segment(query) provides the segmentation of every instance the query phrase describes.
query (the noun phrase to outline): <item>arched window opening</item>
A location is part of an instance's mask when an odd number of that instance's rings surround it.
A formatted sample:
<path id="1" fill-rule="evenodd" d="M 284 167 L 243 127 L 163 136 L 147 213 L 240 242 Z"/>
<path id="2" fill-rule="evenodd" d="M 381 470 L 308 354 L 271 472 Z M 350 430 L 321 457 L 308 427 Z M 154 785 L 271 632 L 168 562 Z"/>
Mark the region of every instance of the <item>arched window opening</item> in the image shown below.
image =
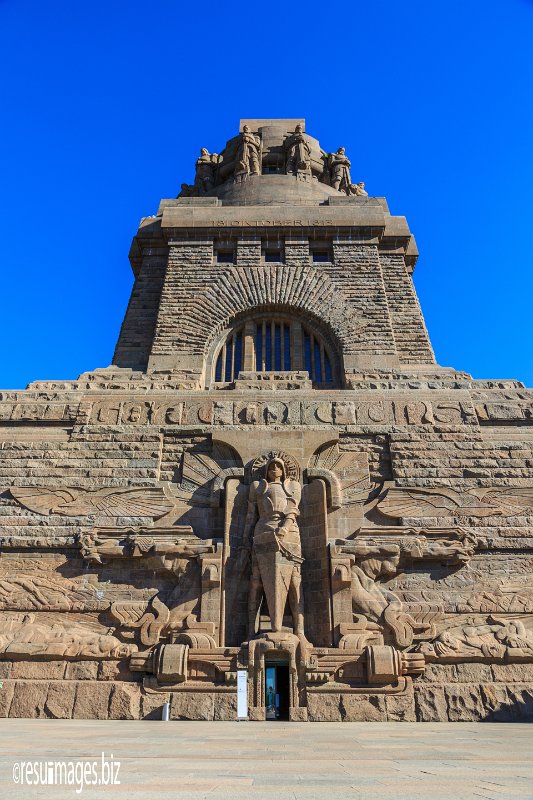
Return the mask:
<path id="1" fill-rule="evenodd" d="M 308 322 L 302 322 L 298 317 L 278 316 L 271 313 L 263 312 L 237 324 L 229 331 L 215 352 L 214 382 L 218 384 L 229 384 L 237 379 L 241 371 L 250 372 L 274 372 L 307 371 L 313 383 L 314 388 L 332 388 L 339 385 L 337 361 L 330 343 Z"/>

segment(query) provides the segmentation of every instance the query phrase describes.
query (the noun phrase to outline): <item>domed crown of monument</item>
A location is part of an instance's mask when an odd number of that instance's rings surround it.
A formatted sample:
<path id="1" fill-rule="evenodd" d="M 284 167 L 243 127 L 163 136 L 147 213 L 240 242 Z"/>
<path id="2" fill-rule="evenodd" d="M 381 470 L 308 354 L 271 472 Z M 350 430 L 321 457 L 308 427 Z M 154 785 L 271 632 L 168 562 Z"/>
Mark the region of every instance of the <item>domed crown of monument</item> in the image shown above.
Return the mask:
<path id="1" fill-rule="evenodd" d="M 305 132 L 305 119 L 272 119 L 254 120 L 241 120 L 239 134 L 228 141 L 220 154 L 210 152 L 203 147 L 196 162 L 194 185 L 182 184 L 181 197 L 217 197 L 227 204 L 235 203 L 276 204 L 296 201 L 317 204 L 330 196 L 367 197 L 363 182 L 353 183 L 351 175 L 351 163 L 342 146 L 329 153 L 321 149 L 319 141 Z"/>

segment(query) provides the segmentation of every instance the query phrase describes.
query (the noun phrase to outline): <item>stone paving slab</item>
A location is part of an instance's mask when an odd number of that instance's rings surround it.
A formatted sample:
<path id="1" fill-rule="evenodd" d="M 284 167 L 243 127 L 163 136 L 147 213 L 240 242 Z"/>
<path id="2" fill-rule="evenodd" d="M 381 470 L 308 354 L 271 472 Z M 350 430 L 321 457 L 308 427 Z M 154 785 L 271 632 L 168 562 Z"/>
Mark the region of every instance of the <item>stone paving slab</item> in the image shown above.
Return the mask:
<path id="1" fill-rule="evenodd" d="M 426 723 L 327 723 L 167 722 L 0 719 L 0 796 L 23 800 L 38 798 L 106 798 L 196 800 L 273 800 L 427 800 L 533 800 L 533 726 L 526 724 Z M 82 759 L 100 763 L 103 750 L 108 761 L 120 762 L 119 785 L 78 786 L 75 772 L 73 786 L 15 784 L 13 766 L 22 762 L 76 762 Z M 88 773 L 91 780 L 104 773 Z"/>

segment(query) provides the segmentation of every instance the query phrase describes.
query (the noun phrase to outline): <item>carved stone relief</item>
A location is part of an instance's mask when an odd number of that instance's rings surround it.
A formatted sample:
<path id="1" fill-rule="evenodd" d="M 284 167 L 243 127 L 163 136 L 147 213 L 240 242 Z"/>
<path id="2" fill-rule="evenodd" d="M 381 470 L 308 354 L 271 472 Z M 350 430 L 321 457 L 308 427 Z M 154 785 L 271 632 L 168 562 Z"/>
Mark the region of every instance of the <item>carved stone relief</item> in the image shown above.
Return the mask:
<path id="1" fill-rule="evenodd" d="M 110 633 L 100 633 L 101 629 L 91 630 L 90 626 L 72 621 L 50 620 L 42 622 L 39 614 L 30 613 L 11 616 L 2 620 L 0 635 L 0 652 L 7 656 L 20 658 L 33 656 L 74 659 L 100 659 L 113 658 L 118 659 L 128 657 L 137 650 L 136 645 L 124 643 Z"/>
<path id="2" fill-rule="evenodd" d="M 526 628 L 524 621 L 517 619 L 502 619 L 490 616 L 485 624 L 468 622 L 448 628 L 437 636 L 433 641 L 420 644 L 419 649 L 428 661 L 449 662 L 478 659 L 483 660 L 524 661 L 533 659 L 533 630 Z M 529 625 L 533 625 L 532 617 L 528 617 L 527 621 Z"/>
<path id="3" fill-rule="evenodd" d="M 428 517 L 432 518 L 465 516 L 482 518 L 503 515 L 512 516 L 519 515 L 524 516 L 533 514 L 533 487 L 519 487 L 506 486 L 487 488 L 473 488 L 461 492 L 444 487 L 434 488 L 390 488 L 378 505 L 379 511 L 385 516 L 395 519 L 406 517 Z"/>

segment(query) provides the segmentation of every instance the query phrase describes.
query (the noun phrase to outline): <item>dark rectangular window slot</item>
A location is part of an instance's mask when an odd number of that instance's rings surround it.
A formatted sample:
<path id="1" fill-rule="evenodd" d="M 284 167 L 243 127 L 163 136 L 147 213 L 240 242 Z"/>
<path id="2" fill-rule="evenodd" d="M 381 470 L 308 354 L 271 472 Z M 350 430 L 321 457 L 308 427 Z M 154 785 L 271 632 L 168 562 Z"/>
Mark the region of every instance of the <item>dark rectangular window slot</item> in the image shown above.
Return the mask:
<path id="1" fill-rule="evenodd" d="M 330 254 L 328 250 L 312 250 L 312 261 L 320 263 L 326 263 L 331 261 Z"/>
<path id="2" fill-rule="evenodd" d="M 217 251 L 217 263 L 234 263 L 234 251 Z"/>
<path id="3" fill-rule="evenodd" d="M 278 167 L 274 166 L 264 166 L 262 172 L 264 174 L 278 174 Z"/>
<path id="4" fill-rule="evenodd" d="M 280 263 L 282 260 L 281 254 L 281 250 L 266 250 L 264 256 L 265 262 L 276 263 Z"/>

